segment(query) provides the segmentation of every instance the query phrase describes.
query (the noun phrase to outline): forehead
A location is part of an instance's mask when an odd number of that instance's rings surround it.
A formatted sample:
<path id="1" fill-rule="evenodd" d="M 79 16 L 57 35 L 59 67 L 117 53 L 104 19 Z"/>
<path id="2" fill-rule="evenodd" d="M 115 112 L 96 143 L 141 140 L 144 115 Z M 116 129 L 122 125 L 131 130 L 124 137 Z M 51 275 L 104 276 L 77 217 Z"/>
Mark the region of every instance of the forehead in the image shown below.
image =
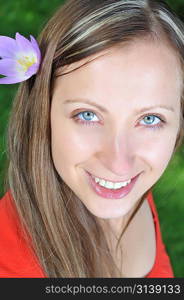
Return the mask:
<path id="1" fill-rule="evenodd" d="M 61 73 L 72 72 L 68 74 L 60 77 L 56 81 L 56 88 L 62 87 L 62 91 L 71 96 L 76 96 L 74 94 L 84 92 L 89 98 L 92 93 L 97 93 L 105 99 L 119 97 L 118 93 L 120 92 L 130 100 L 135 98 L 135 93 L 138 93 L 140 97 L 144 98 L 157 96 L 157 93 L 163 94 L 165 98 L 173 98 L 174 93 L 178 99 L 180 97 L 183 84 L 183 77 L 181 69 L 181 65 L 179 57 L 174 49 L 166 43 L 152 42 L 144 40 L 138 40 L 130 43 L 120 45 L 105 50 L 62 68 Z M 70 95 L 73 91 L 74 95 Z"/>
<path id="2" fill-rule="evenodd" d="M 176 51 L 166 40 L 160 41 L 152 40 L 148 37 L 143 39 L 134 38 L 133 40 L 119 44 L 89 56 L 81 60 L 68 65 L 62 67 L 57 70 L 59 74 L 62 74 L 73 71 L 76 69 L 84 67 L 89 64 L 91 65 L 93 63 L 99 64 L 113 56 L 117 56 L 121 61 L 122 60 L 122 56 L 131 58 L 133 60 L 138 58 L 135 54 L 140 55 L 139 58 L 140 64 L 141 62 L 141 53 L 145 53 L 143 55 L 147 60 L 151 65 L 151 61 L 156 60 L 161 57 L 161 62 L 163 57 L 165 62 L 171 61 L 179 71 L 181 76 L 184 74 L 182 74 L 181 63 L 179 57 Z M 117 54 L 121 54 L 121 58 L 119 55 Z"/>

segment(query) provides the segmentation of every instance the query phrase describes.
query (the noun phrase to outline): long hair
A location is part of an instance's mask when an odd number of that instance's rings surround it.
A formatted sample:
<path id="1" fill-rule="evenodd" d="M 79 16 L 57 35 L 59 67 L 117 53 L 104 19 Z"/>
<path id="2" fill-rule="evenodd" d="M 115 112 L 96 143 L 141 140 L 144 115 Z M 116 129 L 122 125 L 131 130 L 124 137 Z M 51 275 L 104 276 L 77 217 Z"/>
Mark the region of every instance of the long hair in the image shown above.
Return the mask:
<path id="1" fill-rule="evenodd" d="M 184 39 L 184 28 L 182 22 L 170 9 L 167 5 L 162 2 L 143 0 L 68 0 L 58 9 L 45 26 L 38 39 L 42 55 L 42 61 L 39 72 L 28 80 L 20 84 L 18 91 L 14 100 L 7 131 L 7 145 L 8 165 L 6 186 L 11 192 L 23 228 L 31 249 L 34 253 L 47 277 L 123 277 L 122 273 L 116 266 L 112 256 L 104 233 L 98 222 L 97 218 L 91 214 L 73 192 L 63 181 L 55 169 L 51 153 L 51 135 L 50 114 L 53 88 L 55 79 L 62 67 L 78 61 L 108 48 L 132 41 L 136 38 L 148 38 L 162 42 L 166 39 L 171 47 L 175 50 L 181 62 L 181 67 L 183 71 Z M 182 92 L 181 101 L 181 126 L 176 142 L 175 149 L 180 145 L 183 138 L 184 101 Z M 124 230 L 125 231 L 147 193 L 147 191 L 141 198 L 137 207 Z"/>

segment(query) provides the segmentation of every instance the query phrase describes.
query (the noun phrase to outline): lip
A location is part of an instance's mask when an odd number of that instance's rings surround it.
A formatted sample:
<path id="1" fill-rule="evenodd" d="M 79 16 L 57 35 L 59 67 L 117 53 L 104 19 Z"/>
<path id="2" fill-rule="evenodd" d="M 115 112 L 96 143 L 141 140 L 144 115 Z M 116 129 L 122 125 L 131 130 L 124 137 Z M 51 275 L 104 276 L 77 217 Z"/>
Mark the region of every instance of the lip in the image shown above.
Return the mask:
<path id="1" fill-rule="evenodd" d="M 131 182 L 126 186 L 116 190 L 110 189 L 104 188 L 106 187 L 101 186 L 97 183 L 95 181 L 91 174 L 88 172 L 86 172 L 86 173 L 88 177 L 89 183 L 94 192 L 98 195 L 104 198 L 113 199 L 119 199 L 124 197 L 130 193 L 134 186 L 140 174 L 140 173 L 131 179 Z"/>

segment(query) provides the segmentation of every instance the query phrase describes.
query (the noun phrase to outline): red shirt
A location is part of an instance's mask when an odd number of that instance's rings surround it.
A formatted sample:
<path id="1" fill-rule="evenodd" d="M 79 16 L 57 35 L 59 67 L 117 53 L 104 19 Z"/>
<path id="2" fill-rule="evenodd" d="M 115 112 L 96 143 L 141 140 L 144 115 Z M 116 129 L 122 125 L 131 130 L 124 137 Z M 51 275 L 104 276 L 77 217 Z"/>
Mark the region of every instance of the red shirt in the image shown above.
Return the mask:
<path id="1" fill-rule="evenodd" d="M 47 277 L 40 266 L 36 257 L 23 237 L 19 220 L 18 216 L 15 209 L 13 199 L 9 190 L 0 201 L 0 278 L 24 278 L 22 277 L 30 278 L 42 278 Z M 165 247 L 163 243 L 159 223 L 158 216 L 151 191 L 148 196 L 148 200 L 153 216 L 155 226 L 156 238 L 156 257 L 154 265 L 150 273 L 145 277 L 152 278 L 170 278 L 174 277 L 172 269 L 169 258 L 166 252 Z"/>

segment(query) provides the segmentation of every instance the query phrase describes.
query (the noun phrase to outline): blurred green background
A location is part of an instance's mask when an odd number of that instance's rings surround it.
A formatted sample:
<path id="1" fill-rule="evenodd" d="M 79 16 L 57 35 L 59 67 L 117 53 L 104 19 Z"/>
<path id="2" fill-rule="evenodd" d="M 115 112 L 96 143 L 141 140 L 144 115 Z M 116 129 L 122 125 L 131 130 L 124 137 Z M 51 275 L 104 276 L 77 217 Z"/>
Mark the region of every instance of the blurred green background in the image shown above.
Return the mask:
<path id="1" fill-rule="evenodd" d="M 163 238 L 173 266 L 175 277 L 184 277 L 184 147 L 182 145 L 173 158 L 164 174 L 155 187 L 153 191 L 155 202 L 158 210 Z M 0 0 L 0 35 L 6 35 L 14 38 L 17 31 L 28 38 L 30 34 L 36 37 L 42 29 L 49 18 L 54 12 L 64 1 L 60 0 L 54 0 L 50 1 L 42 0 L 36 1 L 38 0 Z M 0 199 L 6 191 L 4 189 L 4 184 L 5 172 L 7 163 L 6 158 L 6 149 L 5 144 L 7 123 L 8 121 L 13 99 L 19 84 L 15 84 L 13 85 L 1 85 L 0 88 L 0 166 Z M 166 1 L 175 12 L 184 20 L 184 0 L 170 0 Z"/>

